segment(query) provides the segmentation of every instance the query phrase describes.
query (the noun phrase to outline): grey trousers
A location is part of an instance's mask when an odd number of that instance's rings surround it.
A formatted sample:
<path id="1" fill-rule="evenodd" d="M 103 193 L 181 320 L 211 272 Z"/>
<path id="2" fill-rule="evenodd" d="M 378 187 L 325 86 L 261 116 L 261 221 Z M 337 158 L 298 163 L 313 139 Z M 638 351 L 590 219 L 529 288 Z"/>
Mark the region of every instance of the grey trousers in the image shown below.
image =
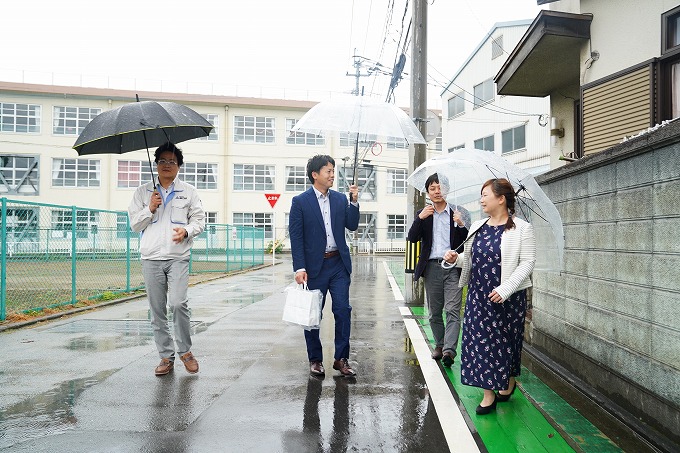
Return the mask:
<path id="1" fill-rule="evenodd" d="M 441 347 L 444 352 L 449 350 L 455 358 L 461 324 L 460 315 L 462 300 L 462 288 L 458 287 L 461 269 L 459 268 L 443 269 L 440 264 L 435 261 L 428 261 L 424 274 L 426 296 L 428 307 L 430 325 L 437 347 Z M 446 315 L 446 323 L 444 326 L 443 311 Z"/>
<path id="2" fill-rule="evenodd" d="M 190 315 L 188 307 L 188 294 L 189 258 L 178 260 L 141 260 L 142 268 L 150 309 L 154 338 L 160 357 L 174 360 L 175 350 L 180 356 L 190 350 L 192 345 L 190 334 Z M 167 314 L 168 304 L 171 313 L 176 347 L 175 349 L 169 327 Z"/>

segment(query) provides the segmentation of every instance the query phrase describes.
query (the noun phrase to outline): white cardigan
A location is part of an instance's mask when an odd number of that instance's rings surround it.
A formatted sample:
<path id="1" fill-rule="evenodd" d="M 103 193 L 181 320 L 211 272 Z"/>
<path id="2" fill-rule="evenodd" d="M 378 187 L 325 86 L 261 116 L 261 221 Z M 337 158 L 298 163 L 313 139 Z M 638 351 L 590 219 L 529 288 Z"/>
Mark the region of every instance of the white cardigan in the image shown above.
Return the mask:
<path id="1" fill-rule="evenodd" d="M 501 285 L 495 289 L 505 302 L 516 291 L 532 286 L 531 275 L 534 268 L 536 257 L 536 242 L 532 224 L 516 217 L 513 220 L 515 224 L 515 228 L 503 232 L 501 240 Z M 458 255 L 455 265 L 462 268 L 459 286 L 461 287 L 469 283 L 472 262 L 470 250 L 475 239 L 472 235 L 476 235 L 477 230 L 487 219 L 483 219 L 472 224 L 464 252 Z"/>

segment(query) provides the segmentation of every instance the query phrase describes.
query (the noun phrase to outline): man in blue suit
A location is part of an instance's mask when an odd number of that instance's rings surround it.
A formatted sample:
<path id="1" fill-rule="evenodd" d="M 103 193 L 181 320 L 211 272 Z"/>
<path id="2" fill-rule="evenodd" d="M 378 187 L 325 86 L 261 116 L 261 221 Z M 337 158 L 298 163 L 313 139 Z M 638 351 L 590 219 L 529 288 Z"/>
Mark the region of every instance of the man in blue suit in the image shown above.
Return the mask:
<path id="1" fill-rule="evenodd" d="M 327 155 L 316 155 L 307 162 L 307 175 L 313 186 L 301 194 L 293 198 L 289 219 L 289 232 L 295 277 L 295 281 L 299 284 L 306 282 L 309 290 L 318 289 L 322 292 L 324 306 L 328 290 L 332 299 L 332 310 L 335 321 L 335 348 L 333 369 L 340 371 L 343 376 L 355 376 L 356 374 L 349 364 L 351 317 L 351 306 L 349 302 L 349 288 L 351 280 L 352 264 L 348 246 L 345 239 L 345 228 L 354 232 L 358 227 L 359 220 L 358 189 L 355 185 L 350 186 L 350 203 L 345 195 L 331 189 L 335 176 L 335 160 Z M 319 329 L 304 330 L 311 375 L 324 376 L 322 345 L 319 336 Z"/>

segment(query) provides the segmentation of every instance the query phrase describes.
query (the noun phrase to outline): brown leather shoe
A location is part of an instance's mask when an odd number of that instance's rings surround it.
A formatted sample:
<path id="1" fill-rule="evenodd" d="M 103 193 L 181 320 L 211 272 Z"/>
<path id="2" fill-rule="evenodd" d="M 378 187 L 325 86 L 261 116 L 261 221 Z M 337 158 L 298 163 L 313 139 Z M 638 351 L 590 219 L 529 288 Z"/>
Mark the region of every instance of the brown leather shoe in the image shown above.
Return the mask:
<path id="1" fill-rule="evenodd" d="M 310 374 L 314 376 L 324 376 L 325 374 L 325 370 L 321 361 L 311 361 L 310 364 Z"/>
<path id="2" fill-rule="evenodd" d="M 339 370 L 342 375 L 349 377 L 356 376 L 356 372 L 351 368 L 346 358 L 342 358 L 334 361 L 333 367 L 335 370 Z"/>
<path id="3" fill-rule="evenodd" d="M 442 347 L 436 347 L 431 356 L 433 360 L 438 360 L 442 359 L 443 355 L 442 351 Z"/>
<path id="4" fill-rule="evenodd" d="M 155 375 L 157 376 L 161 376 L 169 374 L 173 369 L 174 365 L 174 361 L 171 360 L 167 358 L 162 358 L 160 363 L 155 369 Z"/>
<path id="5" fill-rule="evenodd" d="M 185 366 L 187 372 L 192 374 L 197 373 L 199 369 L 199 364 L 193 355 L 190 351 L 180 356 L 180 358 Z"/>

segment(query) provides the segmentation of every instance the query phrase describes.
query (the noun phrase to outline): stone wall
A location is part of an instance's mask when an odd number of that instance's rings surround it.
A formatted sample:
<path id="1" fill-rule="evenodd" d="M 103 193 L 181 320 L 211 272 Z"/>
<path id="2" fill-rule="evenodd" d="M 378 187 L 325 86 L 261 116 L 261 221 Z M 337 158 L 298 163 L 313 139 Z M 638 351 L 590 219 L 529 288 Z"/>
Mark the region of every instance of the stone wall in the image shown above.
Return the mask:
<path id="1" fill-rule="evenodd" d="M 555 203 L 562 217 L 565 235 L 564 270 L 561 275 L 538 272 L 534 273 L 533 312 L 527 340 L 535 349 L 548 356 L 647 425 L 680 444 L 680 121 L 675 121 L 597 154 L 587 157 L 538 177 L 537 181 Z"/>

